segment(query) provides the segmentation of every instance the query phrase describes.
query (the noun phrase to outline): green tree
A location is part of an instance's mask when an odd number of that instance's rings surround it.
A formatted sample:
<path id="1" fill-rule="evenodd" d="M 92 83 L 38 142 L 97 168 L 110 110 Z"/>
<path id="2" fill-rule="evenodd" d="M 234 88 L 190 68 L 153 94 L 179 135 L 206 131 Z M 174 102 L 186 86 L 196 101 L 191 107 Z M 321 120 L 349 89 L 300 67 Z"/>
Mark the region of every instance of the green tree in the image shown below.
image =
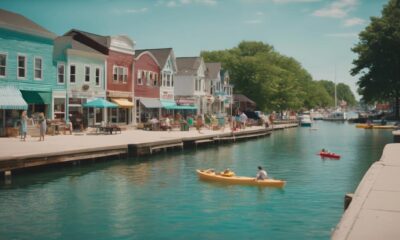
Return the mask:
<path id="1" fill-rule="evenodd" d="M 396 118 L 399 118 L 400 79 L 400 2 L 397 0 L 391 0 L 383 8 L 381 17 L 371 17 L 371 22 L 359 35 L 359 41 L 352 50 L 357 54 L 357 58 L 353 61 L 354 67 L 351 71 L 351 75 L 360 75 L 358 83 L 358 93 L 362 96 L 363 100 L 370 103 L 374 101 L 390 101 L 395 100 L 396 108 Z"/>

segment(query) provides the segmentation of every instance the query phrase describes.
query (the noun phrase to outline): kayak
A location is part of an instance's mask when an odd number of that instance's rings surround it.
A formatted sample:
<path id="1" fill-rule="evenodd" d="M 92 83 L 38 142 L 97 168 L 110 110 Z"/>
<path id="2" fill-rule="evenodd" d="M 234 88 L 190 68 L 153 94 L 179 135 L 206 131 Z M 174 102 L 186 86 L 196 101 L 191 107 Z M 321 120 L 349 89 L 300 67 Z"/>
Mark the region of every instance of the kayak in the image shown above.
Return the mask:
<path id="1" fill-rule="evenodd" d="M 322 156 L 320 157 L 334 158 L 339 159 L 341 156 L 337 154 L 328 152 L 320 152 L 318 155 Z"/>
<path id="2" fill-rule="evenodd" d="M 235 176 L 223 176 L 212 171 L 202 170 L 196 170 L 197 173 L 200 179 L 203 180 L 218 182 L 230 184 L 240 184 L 244 185 L 263 186 L 278 187 L 282 187 L 285 185 L 286 181 L 274 179 L 257 180 L 253 177 Z"/>
<path id="3" fill-rule="evenodd" d="M 356 128 L 373 129 L 394 129 L 397 127 L 394 125 L 379 125 L 373 124 L 375 125 L 369 124 L 356 124 Z"/>

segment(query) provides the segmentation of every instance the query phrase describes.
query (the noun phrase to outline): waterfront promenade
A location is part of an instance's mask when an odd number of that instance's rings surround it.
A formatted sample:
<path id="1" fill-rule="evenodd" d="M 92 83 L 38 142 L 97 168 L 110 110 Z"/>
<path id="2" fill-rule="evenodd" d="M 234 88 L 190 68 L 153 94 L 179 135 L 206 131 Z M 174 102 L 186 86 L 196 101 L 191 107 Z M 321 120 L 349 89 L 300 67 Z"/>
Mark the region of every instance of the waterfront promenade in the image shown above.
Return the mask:
<path id="1" fill-rule="evenodd" d="M 373 164 L 364 176 L 355 192 L 351 203 L 343 215 L 332 236 L 332 240 L 374 240 L 378 239 L 393 240 L 400 238 L 400 230 L 398 226 L 400 218 L 400 144 L 389 144 L 385 146 L 381 159 Z"/>
<path id="2" fill-rule="evenodd" d="M 183 147 L 183 141 L 200 142 L 198 143 L 212 142 L 213 139 L 229 138 L 231 136 L 241 135 L 250 137 L 265 134 L 273 130 L 273 128 L 267 129 L 261 126 L 253 126 L 233 133 L 230 129 L 214 131 L 207 129 L 202 129 L 200 134 L 196 129 L 190 129 L 190 131 L 180 131 L 176 130 L 170 131 L 155 131 L 133 130 L 127 130 L 117 134 L 107 135 L 93 135 L 81 133 L 77 133 L 70 135 L 66 135 L 46 136 L 45 141 L 38 141 L 38 138 L 28 137 L 26 141 L 22 141 L 18 138 L 0 138 L 0 170 L 15 169 L 33 166 L 44 165 L 54 163 L 110 156 L 121 154 L 126 154 L 128 145 L 144 146 L 150 149 L 150 154 L 152 148 L 166 148 L 179 146 Z M 278 125 L 275 129 L 298 126 L 295 124 Z M 49 157 L 58 157 L 50 161 Z M 16 161 L 25 161 L 23 164 Z"/>

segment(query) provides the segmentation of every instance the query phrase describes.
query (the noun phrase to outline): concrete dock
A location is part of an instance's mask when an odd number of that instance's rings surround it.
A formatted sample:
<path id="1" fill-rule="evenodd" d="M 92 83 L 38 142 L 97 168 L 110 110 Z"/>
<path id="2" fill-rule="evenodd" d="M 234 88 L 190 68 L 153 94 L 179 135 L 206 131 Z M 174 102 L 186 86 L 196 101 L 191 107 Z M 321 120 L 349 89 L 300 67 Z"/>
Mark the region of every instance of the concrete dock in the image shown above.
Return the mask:
<path id="1" fill-rule="evenodd" d="M 66 135 L 46 136 L 45 141 L 40 142 L 37 138 L 28 137 L 26 142 L 22 141 L 18 138 L 0 138 L 0 172 L 6 172 L 19 169 L 52 164 L 97 159 L 95 158 L 129 156 L 133 157 L 151 154 L 160 151 L 166 151 L 167 149 L 196 147 L 201 144 L 217 144 L 223 142 L 233 142 L 245 139 L 267 136 L 274 130 L 279 130 L 297 126 L 297 124 L 283 124 L 268 128 L 257 126 L 249 127 L 243 130 L 233 132 L 229 129 L 214 131 L 207 129 L 201 130 L 201 133 L 193 129 L 189 131 L 156 131 L 128 130 L 121 133 L 109 135 L 90 135 L 78 133 L 71 135 Z"/>
<path id="2" fill-rule="evenodd" d="M 400 229 L 399 225 L 400 219 L 400 143 L 394 143 L 385 146 L 381 159 L 373 164 L 364 176 L 362 180 L 354 193 L 353 198 L 348 208 L 343 215 L 332 235 L 332 240 L 374 240 L 378 239 L 391 240 L 396 240 L 400 239 Z"/>

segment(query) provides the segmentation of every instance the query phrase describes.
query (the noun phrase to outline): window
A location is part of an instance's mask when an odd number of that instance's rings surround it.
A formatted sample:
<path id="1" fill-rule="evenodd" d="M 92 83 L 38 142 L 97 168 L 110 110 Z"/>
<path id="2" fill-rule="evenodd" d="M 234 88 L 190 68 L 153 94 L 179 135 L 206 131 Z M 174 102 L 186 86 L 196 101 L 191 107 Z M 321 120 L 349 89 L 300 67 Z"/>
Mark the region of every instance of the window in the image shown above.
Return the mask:
<path id="1" fill-rule="evenodd" d="M 117 66 L 113 66 L 113 81 L 118 81 L 118 75 L 117 71 L 118 67 Z"/>
<path id="2" fill-rule="evenodd" d="M 26 60 L 27 62 L 26 56 L 18 55 L 18 78 L 26 78 Z"/>
<path id="3" fill-rule="evenodd" d="M 153 84 L 154 86 L 158 86 L 158 74 L 156 73 L 152 76 L 154 76 Z"/>
<path id="4" fill-rule="evenodd" d="M 5 54 L 0 54 L 0 77 L 5 77 L 6 75 L 6 71 L 7 59 L 7 55 Z"/>
<path id="5" fill-rule="evenodd" d="M 166 86 L 166 74 L 164 73 L 162 73 L 162 86 Z"/>
<path id="6" fill-rule="evenodd" d="M 171 87 L 175 86 L 174 85 L 174 75 L 171 75 Z"/>
<path id="7" fill-rule="evenodd" d="M 34 79 L 37 80 L 41 80 L 42 78 L 42 59 L 37 57 L 35 57 L 34 60 Z"/>
<path id="8" fill-rule="evenodd" d="M 89 82 L 90 80 L 90 67 L 89 66 L 85 66 L 85 82 Z"/>
<path id="9" fill-rule="evenodd" d="M 70 65 L 70 83 L 75 83 L 76 81 L 76 66 L 74 65 Z"/>
<path id="10" fill-rule="evenodd" d="M 150 74 L 150 72 L 146 72 L 146 83 L 149 87 L 151 85 Z"/>
<path id="11" fill-rule="evenodd" d="M 124 82 L 123 81 L 123 73 L 124 69 L 122 67 L 118 67 L 118 78 L 120 83 Z"/>
<path id="12" fill-rule="evenodd" d="M 140 69 L 137 73 L 137 83 L 138 85 L 142 85 L 143 84 L 142 79 L 142 72 Z"/>
<path id="13" fill-rule="evenodd" d="M 168 74 L 166 75 L 167 79 L 167 85 L 169 88 L 170 84 L 170 74 Z"/>
<path id="14" fill-rule="evenodd" d="M 123 83 L 127 83 L 128 75 L 128 70 L 125 66 L 123 69 Z"/>
<path id="15" fill-rule="evenodd" d="M 65 79 L 64 76 L 65 78 L 65 65 L 63 64 L 58 64 L 57 68 L 58 70 L 57 69 L 58 78 L 57 76 L 58 82 L 59 84 L 63 84 Z"/>
<path id="16" fill-rule="evenodd" d="M 95 71 L 95 82 L 96 86 L 99 86 L 100 84 L 100 68 L 96 68 Z"/>

